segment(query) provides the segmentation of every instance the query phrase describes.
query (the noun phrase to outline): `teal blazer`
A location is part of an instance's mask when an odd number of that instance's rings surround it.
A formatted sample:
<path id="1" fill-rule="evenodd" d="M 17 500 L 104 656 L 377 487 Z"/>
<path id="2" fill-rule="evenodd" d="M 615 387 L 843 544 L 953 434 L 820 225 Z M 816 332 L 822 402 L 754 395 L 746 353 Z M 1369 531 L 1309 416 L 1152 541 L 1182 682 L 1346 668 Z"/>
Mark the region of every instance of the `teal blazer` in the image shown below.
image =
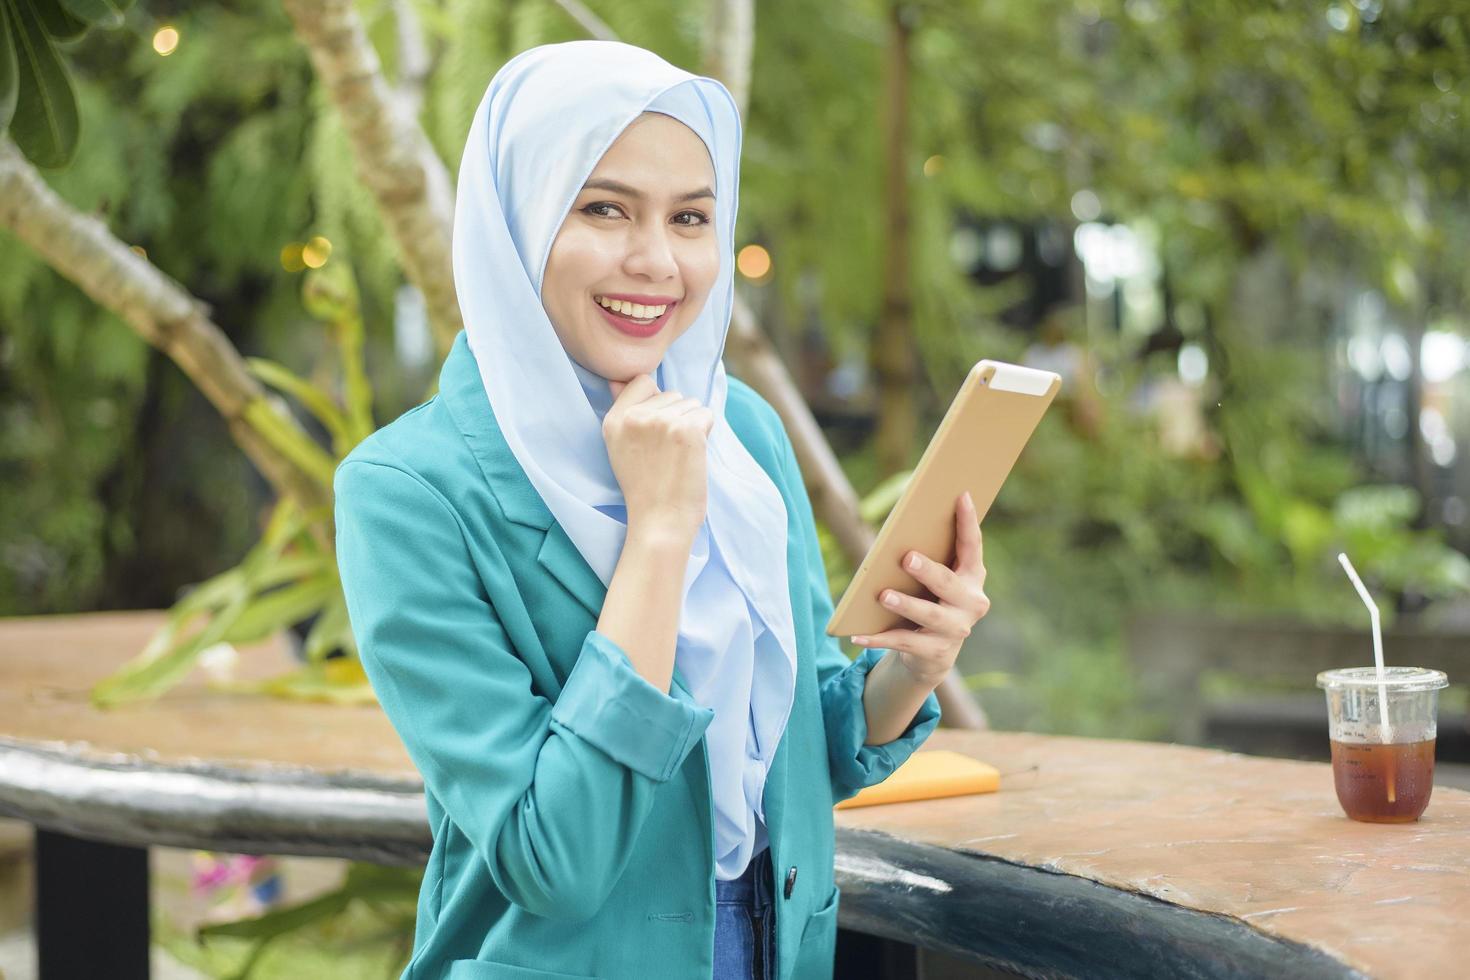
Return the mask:
<path id="1" fill-rule="evenodd" d="M 622 649 L 595 629 L 606 590 L 542 501 L 499 430 L 463 331 L 441 369 L 439 393 L 362 442 L 335 471 L 336 549 L 353 632 L 372 687 L 422 778 L 433 841 L 418 902 L 413 954 L 403 978 L 466 980 L 709 978 L 712 971 L 715 892 L 712 796 L 704 734 L 714 712 L 693 701 L 676 668 L 667 694 L 638 674 Z M 773 886 L 780 979 L 827 980 L 832 974 L 840 891 L 834 884 L 834 804 L 887 777 L 937 726 L 941 708 L 932 693 L 902 736 L 884 745 L 865 746 L 864 681 L 885 650 L 867 649 L 851 661 L 824 629 L 833 608 L 810 503 L 790 443 L 778 415 L 753 389 L 731 376 L 725 413 L 734 432 L 782 492 L 788 510 L 788 566 L 798 650 L 795 702 L 768 776 L 764 806 L 776 879 Z"/>

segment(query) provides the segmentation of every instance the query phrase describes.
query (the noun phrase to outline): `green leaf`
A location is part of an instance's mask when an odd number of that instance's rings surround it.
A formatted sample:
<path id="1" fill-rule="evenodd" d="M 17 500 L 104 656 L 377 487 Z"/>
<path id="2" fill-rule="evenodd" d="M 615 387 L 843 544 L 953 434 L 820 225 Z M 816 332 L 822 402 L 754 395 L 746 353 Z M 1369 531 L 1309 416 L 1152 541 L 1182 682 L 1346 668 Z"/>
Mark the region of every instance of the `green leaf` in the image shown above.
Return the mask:
<path id="1" fill-rule="evenodd" d="M 358 897 L 388 897 L 401 896 L 416 901 L 423 875 L 422 869 L 385 866 L 364 862 L 353 862 L 349 866 L 343 887 Z"/>
<path id="2" fill-rule="evenodd" d="M 239 644 L 247 644 L 265 640 L 278 631 L 307 618 L 319 609 L 337 587 L 337 583 L 330 578 L 322 577 L 282 587 L 256 596 L 236 618 L 222 637 L 224 641 Z"/>
<path id="3" fill-rule="evenodd" d="M 264 532 L 254 551 L 259 550 L 266 550 L 277 553 L 306 527 L 307 520 L 305 515 L 294 501 L 288 498 L 281 498 L 273 510 Z"/>
<path id="4" fill-rule="evenodd" d="M 347 447 L 347 452 L 377 428 L 372 413 L 373 394 L 364 359 L 364 331 L 361 316 L 355 313 L 338 321 L 336 333 L 344 382 L 344 395 L 351 427 L 352 444 Z"/>
<path id="5" fill-rule="evenodd" d="M 81 19 L 95 25 L 110 28 L 120 27 L 124 20 L 123 13 L 132 6 L 133 0 L 60 0 L 61 4 L 72 14 Z"/>
<path id="6" fill-rule="evenodd" d="M 88 30 L 90 25 L 85 21 L 69 13 L 61 4 L 61 0 L 34 0 L 42 26 L 53 39 L 60 41 L 70 41 L 79 38 Z"/>
<path id="7" fill-rule="evenodd" d="M 0 0 L 0 135 L 7 131 L 15 112 L 17 101 L 19 83 L 18 68 L 13 36 L 18 28 L 10 22 L 14 16 L 5 0 Z"/>
<path id="8" fill-rule="evenodd" d="M 16 108 L 10 126 L 10 135 L 26 157 L 38 167 L 52 170 L 70 163 L 78 142 L 79 122 L 76 98 L 71 80 L 52 42 L 43 29 L 34 5 L 37 0 L 5 0 L 9 4 L 18 71 L 19 89 Z"/>
<path id="9" fill-rule="evenodd" d="M 213 924 L 198 928 L 197 935 L 202 938 L 225 936 L 237 938 L 266 939 L 277 937 L 340 913 L 353 900 L 399 899 L 408 902 L 415 902 L 422 880 L 422 872 L 415 869 L 381 867 L 364 862 L 352 862 L 343 883 L 338 889 L 291 907 L 276 909 L 258 917 L 239 921 Z"/>
<path id="10" fill-rule="evenodd" d="M 334 649 L 346 647 L 345 637 L 350 636 L 350 626 L 344 598 L 340 590 L 328 601 L 320 616 L 313 625 L 304 644 L 303 655 L 308 662 L 318 662 Z"/>
<path id="11" fill-rule="evenodd" d="M 176 602 L 171 612 L 171 618 L 185 619 L 189 616 L 207 609 L 223 606 L 242 595 L 248 595 L 249 585 L 243 568 L 236 566 L 195 586 Z"/>
<path id="12" fill-rule="evenodd" d="M 257 591 L 281 585 L 289 581 L 306 579 L 329 575 L 335 578 L 335 566 L 321 555 L 322 554 L 294 554 L 277 556 L 250 580 Z"/>
<path id="13" fill-rule="evenodd" d="M 238 565 L 203 582 L 174 604 L 163 624 L 140 653 L 93 687 L 93 702 L 103 706 L 133 699 L 156 696 L 187 675 L 199 653 L 209 645 L 234 638 L 235 634 L 259 635 L 259 625 L 248 620 L 242 630 L 237 621 L 250 610 L 252 616 L 289 615 L 288 598 L 277 598 L 262 611 L 262 592 L 288 582 L 329 583 L 325 595 L 341 591 L 332 556 L 313 551 L 297 554 L 284 554 L 293 542 L 302 541 L 311 522 L 324 519 L 326 512 L 321 507 L 305 512 L 286 497 L 281 499 L 273 510 L 264 533 Z M 200 630 L 184 638 L 183 633 L 194 617 L 210 613 L 210 621 Z M 274 598 L 280 590 L 264 594 Z"/>
<path id="14" fill-rule="evenodd" d="M 335 465 L 332 459 L 300 429 L 289 424 L 278 410 L 266 398 L 256 398 L 246 404 L 242 414 L 259 435 L 324 487 L 331 488 Z"/>
<path id="15" fill-rule="evenodd" d="M 302 928 L 317 921 L 339 914 L 353 898 L 352 894 L 339 890 L 295 906 L 274 910 L 258 917 L 239 921 L 213 924 L 200 928 L 197 934 L 204 938 L 224 936 L 237 938 L 258 939 L 273 938 Z"/>
<path id="16" fill-rule="evenodd" d="M 341 914 L 353 898 L 339 890 L 290 908 L 274 910 L 256 918 L 207 926 L 198 930 L 197 935 L 200 939 L 215 936 L 256 939 L 257 943 L 239 969 L 231 976 L 230 980 L 243 980 L 250 976 L 269 944 L 280 937 Z"/>
<path id="17" fill-rule="evenodd" d="M 248 596 L 241 596 L 218 613 L 200 630 L 187 639 L 170 643 L 168 647 L 160 652 L 148 650 L 93 687 L 90 698 L 97 707 L 108 707 L 127 701 L 156 697 L 187 676 L 201 651 L 223 640 L 226 633 L 246 607 Z"/>
<path id="18" fill-rule="evenodd" d="M 276 697 L 298 700 L 351 705 L 376 704 L 376 696 L 362 668 L 361 662 L 355 657 L 337 657 L 304 666 L 298 670 L 266 681 L 261 684 L 261 691 Z"/>
<path id="19" fill-rule="evenodd" d="M 245 362 L 251 373 L 266 383 L 295 398 L 318 418 L 331 434 L 337 454 L 343 457 L 357 441 L 350 434 L 347 420 L 328 393 L 276 362 L 256 357 L 248 357 Z"/>

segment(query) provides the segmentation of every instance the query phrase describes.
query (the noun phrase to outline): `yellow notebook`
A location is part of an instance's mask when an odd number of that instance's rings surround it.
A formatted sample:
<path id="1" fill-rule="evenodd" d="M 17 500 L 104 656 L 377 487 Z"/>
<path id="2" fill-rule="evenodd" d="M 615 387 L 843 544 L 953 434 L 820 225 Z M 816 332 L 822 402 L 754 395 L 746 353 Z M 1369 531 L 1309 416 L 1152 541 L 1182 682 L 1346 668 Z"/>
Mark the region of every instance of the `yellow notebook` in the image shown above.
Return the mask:
<path id="1" fill-rule="evenodd" d="M 865 788 L 853 797 L 835 804 L 837 809 L 887 803 L 993 792 L 999 789 L 1000 772 L 986 763 L 950 750 L 917 750 L 883 782 Z"/>

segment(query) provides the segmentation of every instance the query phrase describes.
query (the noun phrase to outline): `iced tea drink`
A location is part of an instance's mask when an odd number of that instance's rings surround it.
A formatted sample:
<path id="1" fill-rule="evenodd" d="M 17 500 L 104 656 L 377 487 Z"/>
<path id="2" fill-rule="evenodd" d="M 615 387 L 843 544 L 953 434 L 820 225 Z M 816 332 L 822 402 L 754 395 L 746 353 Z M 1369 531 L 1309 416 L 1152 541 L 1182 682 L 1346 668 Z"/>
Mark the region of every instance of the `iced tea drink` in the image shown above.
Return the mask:
<path id="1" fill-rule="evenodd" d="M 1327 693 L 1332 766 L 1337 797 L 1346 815 L 1356 821 L 1398 823 L 1416 821 L 1426 808 L 1432 791 L 1435 740 L 1437 733 L 1437 693 L 1448 684 L 1444 672 L 1424 668 L 1386 667 L 1382 692 L 1374 667 L 1331 670 L 1318 675 L 1317 684 Z"/>
<path id="2" fill-rule="evenodd" d="M 1432 788 L 1435 740 L 1386 745 L 1331 741 L 1332 766 L 1337 796 L 1346 814 L 1353 819 L 1368 822 L 1396 823 L 1416 821 L 1427 806 Z"/>

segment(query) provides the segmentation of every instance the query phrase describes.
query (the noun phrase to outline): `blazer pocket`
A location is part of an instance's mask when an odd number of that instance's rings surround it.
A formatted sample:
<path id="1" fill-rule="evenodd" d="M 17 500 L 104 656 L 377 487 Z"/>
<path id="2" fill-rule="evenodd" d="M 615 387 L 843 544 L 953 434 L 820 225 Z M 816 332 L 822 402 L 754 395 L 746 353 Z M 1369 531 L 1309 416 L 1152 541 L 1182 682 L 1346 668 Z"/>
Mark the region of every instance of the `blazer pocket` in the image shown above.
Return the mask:
<path id="1" fill-rule="evenodd" d="M 825 903 L 809 917 L 803 930 L 800 942 L 834 942 L 837 925 L 837 913 L 841 890 L 834 885 L 833 891 Z"/>
<path id="2" fill-rule="evenodd" d="M 599 980 L 594 975 L 574 974 L 542 970 L 490 961 L 467 959 L 450 962 L 446 980 Z"/>

